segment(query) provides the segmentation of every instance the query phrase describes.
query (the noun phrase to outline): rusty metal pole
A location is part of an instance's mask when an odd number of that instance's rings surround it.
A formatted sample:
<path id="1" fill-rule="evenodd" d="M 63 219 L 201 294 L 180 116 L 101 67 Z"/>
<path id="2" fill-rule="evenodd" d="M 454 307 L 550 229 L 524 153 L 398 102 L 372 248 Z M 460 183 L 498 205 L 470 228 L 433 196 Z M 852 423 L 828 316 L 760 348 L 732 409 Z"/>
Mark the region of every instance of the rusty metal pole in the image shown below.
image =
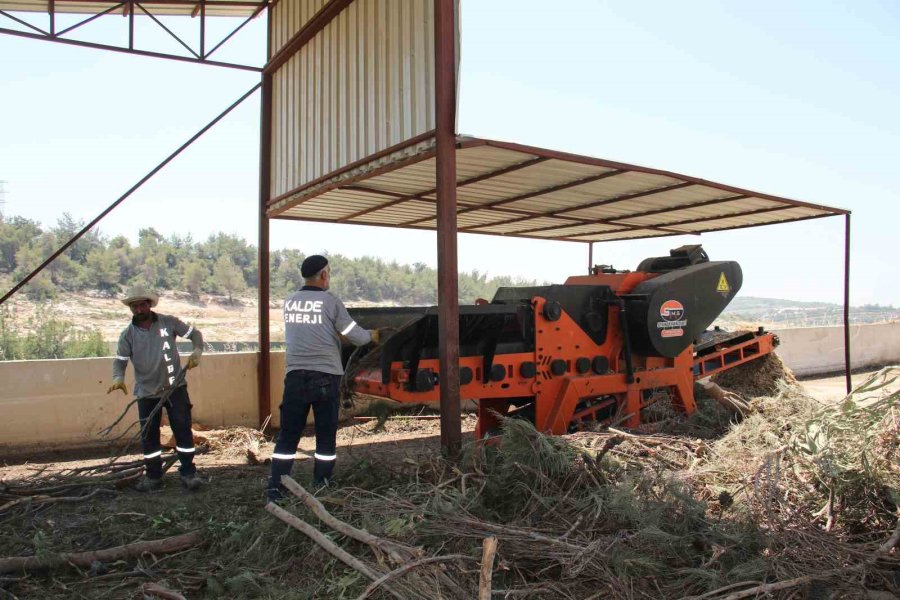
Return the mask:
<path id="1" fill-rule="evenodd" d="M 258 425 L 261 427 L 271 413 L 271 370 L 269 305 L 270 295 L 269 236 L 270 222 L 267 213 L 267 206 L 271 193 L 272 96 L 273 80 L 271 73 L 263 73 L 261 80 L 260 127 L 259 205 L 258 266 L 258 307 L 259 345 L 257 369 L 258 397 Z M 267 58 L 271 53 L 271 45 L 272 13 L 268 10 L 267 21 Z"/>
<path id="2" fill-rule="evenodd" d="M 588 275 L 592 274 L 593 262 L 593 250 L 594 242 L 589 242 L 588 253 Z"/>
<path id="3" fill-rule="evenodd" d="M 455 0 L 434 0 L 435 24 L 435 70 L 436 152 L 438 284 L 439 375 L 441 421 L 441 444 L 443 455 L 450 457 L 458 456 L 461 449 L 461 412 L 459 378 L 459 319 L 457 241 L 455 139 L 456 117 L 456 49 Z"/>
<path id="4" fill-rule="evenodd" d="M 845 368 L 846 390 L 849 395 L 852 389 L 850 342 L 850 331 L 849 327 L 850 323 L 849 313 L 850 291 L 850 248 L 851 216 L 849 212 L 845 216 L 844 280 L 844 301 L 843 310 L 844 332 L 844 354 Z"/>

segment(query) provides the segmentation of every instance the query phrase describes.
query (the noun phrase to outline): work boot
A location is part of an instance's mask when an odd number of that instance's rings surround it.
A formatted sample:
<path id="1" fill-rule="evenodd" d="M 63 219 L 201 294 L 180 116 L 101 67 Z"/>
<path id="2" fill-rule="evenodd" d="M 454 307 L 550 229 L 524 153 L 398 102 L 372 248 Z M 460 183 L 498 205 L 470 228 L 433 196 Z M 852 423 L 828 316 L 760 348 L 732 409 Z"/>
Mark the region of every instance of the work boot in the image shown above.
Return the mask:
<path id="1" fill-rule="evenodd" d="M 181 475 L 180 478 L 182 483 L 185 488 L 191 491 L 195 491 L 201 488 L 204 483 L 200 477 L 195 473 L 188 475 Z"/>
<path id="2" fill-rule="evenodd" d="M 161 487 L 161 479 L 144 476 L 135 486 L 135 489 L 140 492 L 149 492 L 159 490 Z"/>
<path id="3" fill-rule="evenodd" d="M 276 504 L 281 505 L 285 498 L 283 494 L 277 489 L 266 489 L 264 494 L 265 500 L 265 504 L 272 503 Z"/>

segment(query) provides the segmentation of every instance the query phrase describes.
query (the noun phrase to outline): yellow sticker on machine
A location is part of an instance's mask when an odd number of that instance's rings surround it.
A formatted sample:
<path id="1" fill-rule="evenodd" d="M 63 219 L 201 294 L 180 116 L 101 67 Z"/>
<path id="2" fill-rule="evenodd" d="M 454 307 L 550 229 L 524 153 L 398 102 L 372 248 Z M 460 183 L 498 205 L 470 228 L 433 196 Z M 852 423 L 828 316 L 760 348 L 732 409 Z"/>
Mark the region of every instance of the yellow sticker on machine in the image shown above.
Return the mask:
<path id="1" fill-rule="evenodd" d="M 731 289 L 724 272 L 721 272 L 716 291 L 723 294 L 728 294 Z"/>

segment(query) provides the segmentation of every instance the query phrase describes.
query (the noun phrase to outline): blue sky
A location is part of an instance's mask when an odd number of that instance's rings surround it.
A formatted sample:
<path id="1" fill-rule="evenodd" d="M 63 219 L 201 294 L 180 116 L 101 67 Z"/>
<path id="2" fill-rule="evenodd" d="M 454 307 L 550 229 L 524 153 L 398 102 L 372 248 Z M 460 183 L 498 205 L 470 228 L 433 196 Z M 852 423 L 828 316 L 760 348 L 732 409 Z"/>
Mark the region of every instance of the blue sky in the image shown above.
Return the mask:
<path id="1" fill-rule="evenodd" d="M 900 5 L 895 2 L 747 2 L 729 1 L 562 2 L 463 0 L 459 131 L 463 133 L 525 143 L 680 172 L 764 192 L 853 210 L 852 302 L 900 303 L 900 269 L 896 255 L 900 145 Z M 19 214 L 51 225 L 63 211 L 88 221 L 259 79 L 253 74 L 0 36 L 0 179 L 7 182 L 6 214 Z M 201 239 L 218 230 L 235 233 L 256 244 L 256 222 L 259 104 L 255 95 L 100 223 L 103 233 L 135 238 L 141 226 Z M 744 295 L 839 302 L 842 288 L 843 219 L 830 219 L 690 237 L 595 245 L 595 261 L 632 269 L 642 257 L 664 254 L 677 244 L 703 242 L 713 259 L 737 259 L 744 268 Z M 436 264 L 433 233 L 275 221 L 272 225 L 272 246 Z M 586 269 L 586 246 L 463 234 L 459 241 L 459 268 L 557 281 Z M 220 60 L 260 61 L 264 40 L 261 20 L 239 35 Z M 91 38 L 123 39 L 124 19 L 114 17 L 92 24 Z M 141 28 L 138 39 L 164 45 L 167 41 Z"/>

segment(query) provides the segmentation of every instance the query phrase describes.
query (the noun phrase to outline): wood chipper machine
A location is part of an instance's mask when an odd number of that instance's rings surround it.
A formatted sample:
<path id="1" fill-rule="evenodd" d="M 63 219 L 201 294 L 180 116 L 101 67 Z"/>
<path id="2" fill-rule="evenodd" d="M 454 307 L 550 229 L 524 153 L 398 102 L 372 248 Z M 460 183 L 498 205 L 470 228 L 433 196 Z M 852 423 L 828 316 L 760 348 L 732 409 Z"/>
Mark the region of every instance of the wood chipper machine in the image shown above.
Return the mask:
<path id="1" fill-rule="evenodd" d="M 762 330 L 735 333 L 708 329 L 742 286 L 742 270 L 734 261 L 711 261 L 699 244 L 672 249 L 669 256 L 644 259 L 634 272 L 603 266 L 593 267 L 590 275 L 569 277 L 563 285 L 499 288 L 492 300 L 459 307 L 459 381 L 461 398 L 478 403 L 477 440 L 492 435 L 499 428 L 498 415 L 530 419 L 539 431 L 561 435 L 595 421 L 614 421 L 633 428 L 641 424 L 643 410 L 665 396 L 677 410 L 689 415 L 695 411 L 694 381 L 766 355 L 776 347 L 777 337 Z M 350 308 L 351 316 L 366 329 L 389 328 L 391 336 L 347 372 L 352 391 L 417 404 L 438 401 L 441 382 L 438 357 L 437 307 Z"/>

